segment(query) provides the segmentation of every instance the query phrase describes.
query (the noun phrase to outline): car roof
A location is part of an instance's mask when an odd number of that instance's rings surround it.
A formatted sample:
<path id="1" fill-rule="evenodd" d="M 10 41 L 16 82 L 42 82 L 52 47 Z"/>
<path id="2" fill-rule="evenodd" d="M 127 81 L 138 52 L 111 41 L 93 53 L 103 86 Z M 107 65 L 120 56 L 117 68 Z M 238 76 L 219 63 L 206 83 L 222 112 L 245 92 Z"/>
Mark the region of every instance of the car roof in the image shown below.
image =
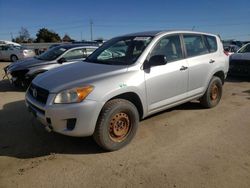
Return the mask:
<path id="1" fill-rule="evenodd" d="M 125 35 L 122 36 L 135 36 L 150 37 L 154 37 L 158 35 L 170 33 L 180 33 L 201 34 L 212 35 L 214 34 L 200 32 L 187 30 L 158 30 L 154 31 L 150 31 L 140 32 L 132 33 Z"/>
<path id="2" fill-rule="evenodd" d="M 62 44 L 54 47 L 59 47 L 64 48 L 68 50 L 68 49 L 80 47 L 93 48 L 98 48 L 98 46 L 86 44 Z"/>
<path id="3" fill-rule="evenodd" d="M 157 35 L 163 31 L 146 31 L 144 32 L 140 32 L 132 33 L 124 35 L 122 36 L 143 36 L 141 37 L 146 36 L 152 36 L 152 37 Z"/>

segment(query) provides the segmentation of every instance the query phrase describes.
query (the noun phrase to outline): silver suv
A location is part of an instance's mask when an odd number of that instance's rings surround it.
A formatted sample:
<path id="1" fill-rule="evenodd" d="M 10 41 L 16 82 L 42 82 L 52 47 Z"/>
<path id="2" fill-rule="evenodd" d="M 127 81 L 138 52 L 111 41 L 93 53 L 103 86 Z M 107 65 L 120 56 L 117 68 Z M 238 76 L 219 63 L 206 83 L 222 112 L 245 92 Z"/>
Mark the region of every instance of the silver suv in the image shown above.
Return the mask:
<path id="1" fill-rule="evenodd" d="M 224 53 L 221 40 L 215 35 L 205 33 L 186 31 L 162 31 L 160 32 L 148 32 L 131 34 L 111 39 L 89 56 L 84 63 L 77 63 L 61 67 L 47 72 L 35 78 L 26 93 L 26 104 L 30 111 L 44 124 L 46 128 L 65 135 L 81 137 L 93 135 L 96 142 L 104 149 L 110 151 L 119 149 L 129 143 L 136 134 L 139 120 L 158 112 L 195 99 L 199 100 L 204 107 L 209 108 L 216 106 L 220 101 L 222 94 L 222 87 L 228 71 L 228 58 Z"/>

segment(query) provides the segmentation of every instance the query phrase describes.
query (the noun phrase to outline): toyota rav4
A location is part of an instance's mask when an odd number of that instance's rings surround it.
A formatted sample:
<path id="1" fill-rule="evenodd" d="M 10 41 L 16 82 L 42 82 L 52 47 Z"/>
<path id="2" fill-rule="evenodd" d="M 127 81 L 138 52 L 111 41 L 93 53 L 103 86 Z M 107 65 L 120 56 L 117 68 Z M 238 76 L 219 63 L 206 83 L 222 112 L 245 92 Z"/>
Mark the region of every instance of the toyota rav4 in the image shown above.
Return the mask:
<path id="1" fill-rule="evenodd" d="M 192 100 L 198 99 L 203 106 L 207 108 L 215 107 L 220 101 L 222 94 L 222 87 L 228 71 L 228 58 L 224 53 L 220 38 L 216 35 L 198 32 L 186 31 L 162 31 L 158 32 L 147 32 L 131 34 L 114 38 L 107 42 L 87 58 L 84 63 L 75 63 L 51 70 L 35 78 L 26 93 L 26 105 L 35 116 L 48 129 L 65 135 L 81 137 L 93 135 L 96 142 L 104 149 L 110 151 L 119 149 L 129 143 L 136 134 L 139 120 L 156 113 Z"/>

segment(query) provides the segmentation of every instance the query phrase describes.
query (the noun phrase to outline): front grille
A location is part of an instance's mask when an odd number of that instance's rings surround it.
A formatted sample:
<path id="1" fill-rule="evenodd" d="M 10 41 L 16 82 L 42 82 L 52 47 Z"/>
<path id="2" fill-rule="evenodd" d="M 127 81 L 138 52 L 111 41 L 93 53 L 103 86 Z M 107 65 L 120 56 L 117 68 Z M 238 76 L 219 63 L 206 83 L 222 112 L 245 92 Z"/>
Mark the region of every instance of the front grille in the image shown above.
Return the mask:
<path id="1" fill-rule="evenodd" d="M 12 77 L 24 78 L 26 74 L 29 70 L 25 69 L 23 70 L 19 70 L 11 72 Z"/>
<path id="2" fill-rule="evenodd" d="M 44 104 L 46 104 L 48 98 L 49 92 L 48 90 L 44 89 L 33 84 L 31 84 L 29 88 L 29 92 L 32 97 L 38 101 Z"/>
<path id="3" fill-rule="evenodd" d="M 28 104 L 30 108 L 31 108 L 36 111 L 40 112 L 41 114 L 45 115 L 45 111 L 39 108 L 32 104 L 28 101 L 27 102 Z"/>

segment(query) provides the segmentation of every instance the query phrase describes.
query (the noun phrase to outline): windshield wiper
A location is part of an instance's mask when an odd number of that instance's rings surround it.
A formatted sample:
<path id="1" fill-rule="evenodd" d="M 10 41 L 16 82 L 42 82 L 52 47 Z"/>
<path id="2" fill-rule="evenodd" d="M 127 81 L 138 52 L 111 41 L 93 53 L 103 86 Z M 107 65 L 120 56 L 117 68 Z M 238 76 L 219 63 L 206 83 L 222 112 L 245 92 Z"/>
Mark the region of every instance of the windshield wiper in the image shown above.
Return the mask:
<path id="1" fill-rule="evenodd" d="M 87 58 L 84 60 L 83 61 L 90 63 L 102 64 L 111 65 L 123 65 L 124 63 L 125 62 L 111 61 L 106 61 L 96 60 L 92 60 Z"/>

